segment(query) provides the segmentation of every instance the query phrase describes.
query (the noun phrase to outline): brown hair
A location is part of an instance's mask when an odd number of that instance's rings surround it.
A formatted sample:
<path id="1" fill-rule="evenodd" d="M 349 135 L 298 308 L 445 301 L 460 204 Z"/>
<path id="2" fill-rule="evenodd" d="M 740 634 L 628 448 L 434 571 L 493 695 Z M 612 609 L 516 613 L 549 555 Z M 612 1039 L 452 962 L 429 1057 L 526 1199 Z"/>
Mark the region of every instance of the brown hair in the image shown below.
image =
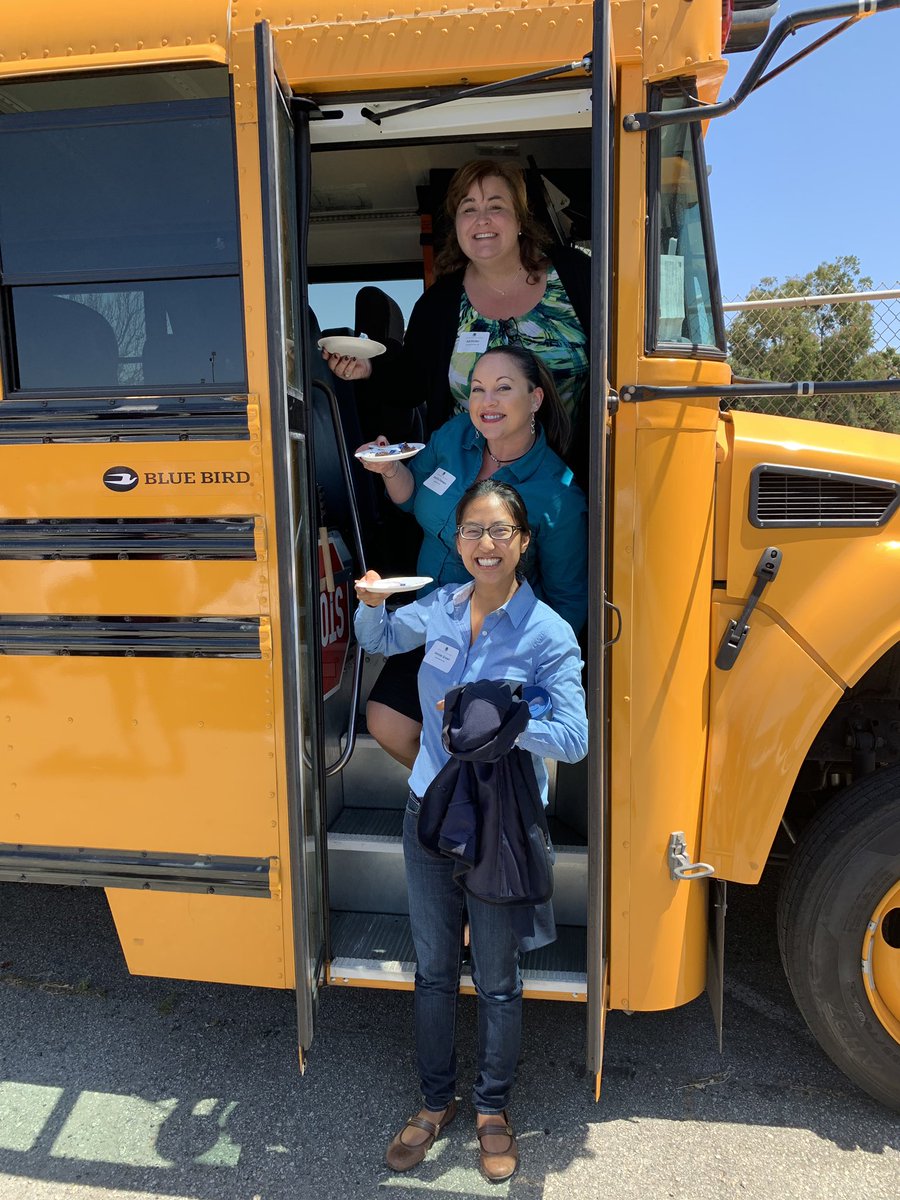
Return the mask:
<path id="1" fill-rule="evenodd" d="M 456 171 L 450 182 L 445 200 L 445 211 L 449 221 L 449 228 L 444 244 L 435 259 L 435 273 L 440 276 L 464 268 L 469 260 L 460 247 L 456 237 L 455 224 L 458 207 L 476 184 L 482 184 L 484 179 L 495 176 L 503 180 L 510 190 L 515 215 L 521 228 L 519 243 L 520 257 L 530 283 L 536 283 L 540 272 L 549 262 L 544 250 L 550 243 L 549 236 L 529 211 L 524 175 L 520 167 L 514 163 L 489 159 L 477 159 L 466 163 Z"/>
<path id="2" fill-rule="evenodd" d="M 488 357 L 505 355 L 515 363 L 524 376 L 531 390 L 539 386 L 544 392 L 543 401 L 534 416 L 543 428 L 548 445 L 561 458 L 568 448 L 571 437 L 571 422 L 568 412 L 563 404 L 551 374 L 543 362 L 533 353 L 522 345 L 514 343 L 490 348 L 480 356 L 473 369 L 473 375 L 479 363 Z"/>

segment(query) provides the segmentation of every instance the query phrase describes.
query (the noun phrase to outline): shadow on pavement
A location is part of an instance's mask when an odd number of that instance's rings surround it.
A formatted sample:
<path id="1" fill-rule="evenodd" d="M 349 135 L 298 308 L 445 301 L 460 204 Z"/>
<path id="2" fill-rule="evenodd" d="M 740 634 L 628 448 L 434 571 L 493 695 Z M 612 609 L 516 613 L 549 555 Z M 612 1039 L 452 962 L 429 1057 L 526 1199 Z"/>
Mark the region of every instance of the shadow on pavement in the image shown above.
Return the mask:
<path id="1" fill-rule="evenodd" d="M 802 1129 L 842 1150 L 900 1150 L 896 1118 L 865 1098 L 821 1054 L 792 1005 L 773 947 L 770 884 L 759 889 L 736 889 L 728 920 L 737 912 L 743 932 L 729 952 L 725 1053 L 719 1057 L 705 998 L 672 1013 L 609 1017 L 602 1101 L 596 1106 L 584 1070 L 584 1006 L 558 1003 L 527 1004 L 524 1052 L 511 1115 L 521 1142 L 522 1168 L 510 1185 L 490 1186 L 478 1174 L 469 1091 L 474 1054 L 475 1000 L 462 998 L 460 1012 L 461 1113 L 421 1167 L 400 1178 L 383 1167 L 383 1151 L 399 1124 L 416 1109 L 410 993 L 331 988 L 321 995 L 317 1032 L 304 1077 L 297 1070 L 293 998 L 290 993 L 131 977 L 126 972 L 102 892 L 5 884 L 0 891 L 0 1174 L 57 1185 L 223 1200 L 304 1200 L 308 1197 L 404 1196 L 421 1190 L 440 1197 L 495 1195 L 542 1198 L 553 1180 L 565 1195 L 560 1175 L 597 1195 L 615 1196 L 620 1157 L 644 1154 L 654 1135 L 695 1136 L 712 1123 Z"/>

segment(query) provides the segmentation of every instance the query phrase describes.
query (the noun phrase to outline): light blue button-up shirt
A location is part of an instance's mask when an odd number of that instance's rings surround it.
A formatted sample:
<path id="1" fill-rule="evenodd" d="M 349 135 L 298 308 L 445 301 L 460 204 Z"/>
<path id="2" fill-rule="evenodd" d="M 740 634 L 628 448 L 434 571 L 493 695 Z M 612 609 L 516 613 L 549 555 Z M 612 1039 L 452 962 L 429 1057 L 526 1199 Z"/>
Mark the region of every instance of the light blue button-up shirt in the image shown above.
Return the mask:
<path id="1" fill-rule="evenodd" d="M 523 498 L 531 527 L 531 542 L 521 566 L 537 594 L 579 631 L 587 616 L 587 523 L 585 498 L 565 463 L 551 450 L 539 426 L 534 446 L 521 458 L 498 468 L 492 479 L 512 485 Z M 445 423 L 436 431 L 422 452 L 407 462 L 415 483 L 413 495 L 398 507 L 413 511 L 425 534 L 418 560 L 418 573 L 432 577 L 438 584 L 465 583 L 470 579 L 456 548 L 455 508 L 465 491 L 474 482 L 483 464 L 484 439 L 465 413 Z"/>
<path id="2" fill-rule="evenodd" d="M 391 656 L 425 645 L 426 654 L 417 679 L 423 717 L 421 745 L 409 781 L 411 790 L 420 797 L 450 757 L 441 742 L 442 714 L 436 707 L 452 687 L 482 679 L 537 685 L 549 692 L 552 706 L 547 718 L 531 719 L 516 744 L 533 755 L 536 777 L 543 801 L 546 805 L 548 780 L 544 757 L 574 763 L 586 755 L 588 731 L 578 643 L 569 624 L 537 598 L 527 582 L 522 583 L 507 603 L 486 617 L 479 637 L 471 644 L 470 584 L 445 586 L 390 613 L 383 604 L 374 608 L 359 604 L 354 620 L 357 637 L 365 650 Z"/>

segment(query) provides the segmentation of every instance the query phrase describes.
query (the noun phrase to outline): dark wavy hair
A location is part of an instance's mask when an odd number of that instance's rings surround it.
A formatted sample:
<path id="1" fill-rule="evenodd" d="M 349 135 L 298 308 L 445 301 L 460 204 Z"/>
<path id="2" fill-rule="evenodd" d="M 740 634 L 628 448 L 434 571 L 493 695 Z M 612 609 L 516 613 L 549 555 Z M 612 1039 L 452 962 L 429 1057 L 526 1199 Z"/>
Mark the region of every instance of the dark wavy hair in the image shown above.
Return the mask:
<path id="1" fill-rule="evenodd" d="M 567 452 L 571 438 L 571 419 L 559 396 L 553 377 L 543 362 L 533 353 L 522 345 L 514 344 L 492 347 L 479 357 L 473 369 L 473 376 L 480 362 L 489 357 L 504 355 L 518 366 L 532 391 L 539 386 L 544 394 L 542 403 L 535 416 L 543 429 L 548 445 L 561 457 Z"/>
<path id="2" fill-rule="evenodd" d="M 446 239 L 435 259 L 435 273 L 439 276 L 464 268 L 470 262 L 460 247 L 456 237 L 455 224 L 458 207 L 475 185 L 492 176 L 500 177 L 510 189 L 515 214 L 521 229 L 519 244 L 520 258 L 530 283 L 536 283 L 540 273 L 547 265 L 549 261 L 545 252 L 550 243 L 549 235 L 531 214 L 528 204 L 524 175 L 520 167 L 514 163 L 489 159 L 477 159 L 466 163 L 456 171 L 450 182 L 445 200 L 445 211 L 450 223 Z"/>

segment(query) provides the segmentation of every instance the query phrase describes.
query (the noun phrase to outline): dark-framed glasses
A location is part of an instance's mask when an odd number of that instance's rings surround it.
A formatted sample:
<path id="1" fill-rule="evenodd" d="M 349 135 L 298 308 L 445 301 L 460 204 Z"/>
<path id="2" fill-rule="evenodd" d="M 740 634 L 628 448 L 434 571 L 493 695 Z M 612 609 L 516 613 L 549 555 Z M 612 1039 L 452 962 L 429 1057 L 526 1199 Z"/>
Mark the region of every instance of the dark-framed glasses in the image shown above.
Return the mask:
<path id="1" fill-rule="evenodd" d="M 517 532 L 524 532 L 523 528 L 516 525 L 503 523 L 495 523 L 489 526 L 468 522 L 457 526 L 457 535 L 464 540 L 480 540 L 486 531 L 493 542 L 510 542 Z"/>

